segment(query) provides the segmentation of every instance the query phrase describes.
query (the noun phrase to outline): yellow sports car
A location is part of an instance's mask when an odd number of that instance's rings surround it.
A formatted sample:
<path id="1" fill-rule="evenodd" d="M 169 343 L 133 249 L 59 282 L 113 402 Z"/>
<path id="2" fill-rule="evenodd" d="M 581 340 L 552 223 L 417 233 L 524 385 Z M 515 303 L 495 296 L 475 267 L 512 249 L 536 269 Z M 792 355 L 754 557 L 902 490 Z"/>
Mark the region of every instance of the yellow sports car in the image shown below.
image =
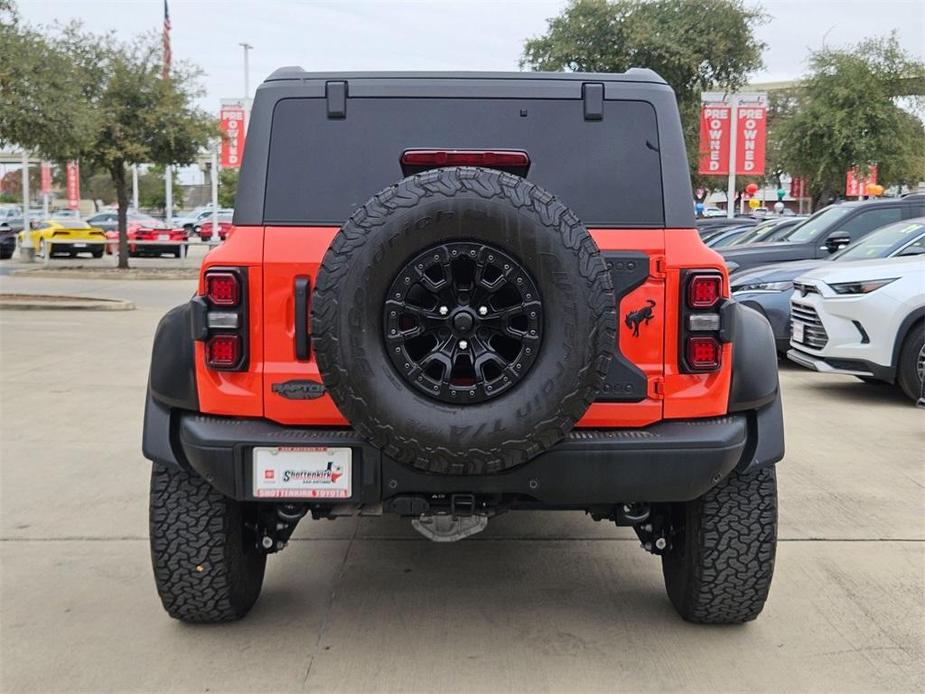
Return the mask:
<path id="1" fill-rule="evenodd" d="M 34 223 L 30 232 L 32 244 L 37 256 L 43 258 L 50 258 L 57 254 L 75 257 L 80 253 L 90 253 L 96 258 L 102 257 L 106 244 L 106 237 L 103 231 L 79 219 L 61 218 L 54 218 Z M 24 240 L 25 230 L 19 232 L 18 241 L 21 249 Z"/>

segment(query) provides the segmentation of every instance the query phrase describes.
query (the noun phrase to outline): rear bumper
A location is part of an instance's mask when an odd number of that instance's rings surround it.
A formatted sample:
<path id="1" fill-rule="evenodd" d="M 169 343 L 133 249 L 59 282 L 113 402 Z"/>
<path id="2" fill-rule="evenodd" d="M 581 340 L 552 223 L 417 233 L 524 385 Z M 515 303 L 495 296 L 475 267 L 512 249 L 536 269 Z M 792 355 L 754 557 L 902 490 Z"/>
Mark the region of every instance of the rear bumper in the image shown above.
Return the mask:
<path id="1" fill-rule="evenodd" d="M 149 396 L 145 415 L 144 456 L 161 463 L 184 465 L 198 473 L 224 495 L 241 500 L 256 500 L 253 495 L 252 450 L 255 446 L 301 446 L 350 447 L 353 452 L 353 497 L 326 503 L 398 505 L 399 500 L 441 494 L 495 495 L 518 499 L 522 507 L 553 508 L 585 508 L 631 502 L 685 501 L 699 497 L 734 470 L 764 466 L 779 461 L 783 455 L 783 430 L 779 398 L 759 410 L 710 419 L 661 422 L 643 429 L 623 430 L 574 430 L 565 440 L 533 460 L 504 473 L 475 476 L 437 475 L 420 471 L 396 462 L 369 444 L 353 430 L 284 427 L 266 420 L 224 418 L 170 409 Z"/>

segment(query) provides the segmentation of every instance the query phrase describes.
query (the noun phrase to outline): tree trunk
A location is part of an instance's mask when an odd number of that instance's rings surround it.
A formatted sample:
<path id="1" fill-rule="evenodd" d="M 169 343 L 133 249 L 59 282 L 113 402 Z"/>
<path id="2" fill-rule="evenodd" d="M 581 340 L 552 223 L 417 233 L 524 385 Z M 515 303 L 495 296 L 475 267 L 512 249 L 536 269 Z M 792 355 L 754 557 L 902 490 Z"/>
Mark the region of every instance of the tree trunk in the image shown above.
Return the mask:
<path id="1" fill-rule="evenodd" d="M 118 269 L 129 269 L 128 252 L 127 223 L 127 213 L 129 201 L 124 162 L 118 160 L 112 167 L 110 171 L 116 192 L 118 211 Z"/>

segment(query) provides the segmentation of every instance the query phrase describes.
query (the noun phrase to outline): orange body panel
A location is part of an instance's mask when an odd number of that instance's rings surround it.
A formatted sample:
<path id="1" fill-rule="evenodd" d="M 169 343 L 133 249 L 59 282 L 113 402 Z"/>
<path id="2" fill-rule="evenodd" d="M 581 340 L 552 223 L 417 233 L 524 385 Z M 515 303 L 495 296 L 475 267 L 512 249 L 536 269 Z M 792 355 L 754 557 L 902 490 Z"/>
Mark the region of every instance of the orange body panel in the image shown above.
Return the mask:
<path id="1" fill-rule="evenodd" d="M 729 388 L 731 383 L 732 344 L 724 344 L 720 371 L 708 374 L 681 374 L 679 368 L 679 338 L 681 298 L 681 274 L 683 270 L 696 269 L 714 270 L 723 274 L 722 297 L 729 298 L 728 278 L 722 257 L 715 251 L 704 245 L 695 229 L 668 231 L 671 242 L 666 248 L 668 295 L 679 299 L 667 301 L 665 346 L 664 418 L 669 419 L 681 419 L 719 416 L 727 413 Z"/>
<path id="2" fill-rule="evenodd" d="M 272 391 L 273 384 L 298 379 L 307 379 L 322 382 L 313 353 L 309 361 L 297 361 L 295 355 L 295 325 L 294 286 L 296 277 L 309 277 L 313 288 L 318 268 L 338 227 L 266 227 L 264 237 L 264 269 L 266 277 L 264 299 L 264 319 L 267 326 L 264 345 L 265 365 L 263 381 L 264 417 L 285 424 L 309 424 L 321 426 L 347 426 L 348 423 L 327 394 L 312 400 L 290 400 Z"/>
<path id="3" fill-rule="evenodd" d="M 309 277 L 312 286 L 325 253 L 338 228 L 334 227 L 242 227 L 206 257 L 202 267 L 248 266 L 249 334 L 249 360 L 247 372 L 217 372 L 205 368 L 203 343 L 196 343 L 197 379 L 201 410 L 209 413 L 266 418 L 286 425 L 345 426 L 349 425 L 327 394 L 312 400 L 289 400 L 272 391 L 273 384 L 302 379 L 322 381 L 313 354 L 304 362 L 295 358 L 294 284 L 297 277 Z M 732 345 L 724 345 L 722 370 L 708 374 L 683 374 L 679 372 L 679 348 L 681 273 L 688 269 L 712 269 L 726 274 L 721 256 L 702 243 L 695 229 L 591 229 L 591 234 L 602 251 L 642 251 L 650 255 L 653 272 L 643 284 L 623 298 L 619 307 L 618 332 L 622 353 L 647 374 L 649 398 L 639 403 L 593 403 L 577 426 L 592 428 L 642 427 L 665 418 L 694 418 L 725 415 L 731 376 Z M 635 337 L 624 319 L 627 313 L 646 305 L 649 300 L 655 301 L 652 320 Z M 724 280 L 723 296 L 729 296 L 728 280 Z"/>
<path id="4" fill-rule="evenodd" d="M 248 369 L 242 372 L 214 371 L 205 366 L 204 344 L 200 342 L 195 343 L 196 373 L 200 411 L 207 413 L 249 417 L 259 417 L 263 415 L 262 383 L 264 322 L 262 318 L 263 312 L 263 227 L 243 227 L 223 244 L 209 252 L 203 262 L 199 280 L 198 294 L 204 294 L 204 274 L 209 268 L 234 266 L 247 267 L 248 329 Z"/>

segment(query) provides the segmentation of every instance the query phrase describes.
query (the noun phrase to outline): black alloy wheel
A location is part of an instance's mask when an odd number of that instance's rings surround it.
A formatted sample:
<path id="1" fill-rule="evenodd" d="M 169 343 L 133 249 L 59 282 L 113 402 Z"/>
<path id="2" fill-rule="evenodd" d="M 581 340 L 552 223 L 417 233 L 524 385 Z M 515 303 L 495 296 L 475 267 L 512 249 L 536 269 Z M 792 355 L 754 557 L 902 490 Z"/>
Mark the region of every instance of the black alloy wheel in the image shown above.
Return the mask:
<path id="1" fill-rule="evenodd" d="M 494 398 L 512 388 L 528 373 L 536 358 L 542 337 L 543 304 L 536 284 L 520 263 L 508 254 L 490 245 L 474 242 L 454 242 L 437 246 L 420 254 L 398 272 L 385 300 L 383 322 L 388 353 L 397 372 L 416 389 L 439 401 L 456 404 L 475 404 Z"/>

